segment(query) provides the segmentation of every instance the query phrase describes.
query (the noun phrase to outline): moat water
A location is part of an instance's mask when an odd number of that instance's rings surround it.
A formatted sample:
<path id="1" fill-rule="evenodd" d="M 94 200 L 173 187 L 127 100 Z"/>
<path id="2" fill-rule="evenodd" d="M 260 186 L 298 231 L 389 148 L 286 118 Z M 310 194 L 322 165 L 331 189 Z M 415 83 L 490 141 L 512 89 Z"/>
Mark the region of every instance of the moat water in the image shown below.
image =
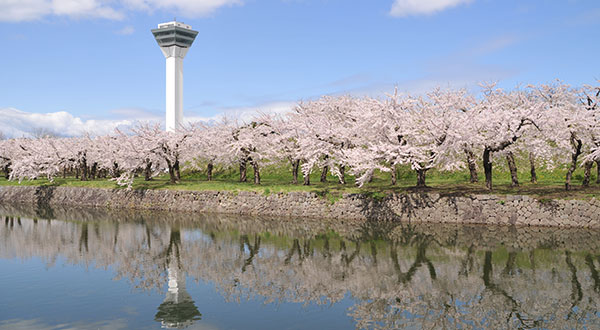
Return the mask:
<path id="1" fill-rule="evenodd" d="M 600 232 L 594 230 L 390 223 L 364 223 L 318 220 L 255 218 L 238 216 L 106 211 L 0 205 L 0 329 L 142 329 L 167 328 L 210 329 L 441 329 L 567 328 L 600 329 Z"/>

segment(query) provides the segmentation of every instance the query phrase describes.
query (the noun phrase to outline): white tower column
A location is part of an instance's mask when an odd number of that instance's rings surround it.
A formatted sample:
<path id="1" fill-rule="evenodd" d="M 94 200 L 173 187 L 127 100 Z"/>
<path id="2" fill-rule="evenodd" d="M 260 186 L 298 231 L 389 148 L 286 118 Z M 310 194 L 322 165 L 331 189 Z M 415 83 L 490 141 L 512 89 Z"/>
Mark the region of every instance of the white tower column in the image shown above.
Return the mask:
<path id="1" fill-rule="evenodd" d="M 181 127 L 183 123 L 183 61 L 198 32 L 191 29 L 191 26 L 176 21 L 159 24 L 157 29 L 151 30 L 157 41 L 166 60 L 166 130 L 171 132 Z"/>
<path id="2" fill-rule="evenodd" d="M 183 123 L 183 60 L 187 52 L 188 48 L 182 48 L 175 46 L 161 48 L 166 58 L 166 131 L 173 131 L 178 128 L 180 128 Z"/>

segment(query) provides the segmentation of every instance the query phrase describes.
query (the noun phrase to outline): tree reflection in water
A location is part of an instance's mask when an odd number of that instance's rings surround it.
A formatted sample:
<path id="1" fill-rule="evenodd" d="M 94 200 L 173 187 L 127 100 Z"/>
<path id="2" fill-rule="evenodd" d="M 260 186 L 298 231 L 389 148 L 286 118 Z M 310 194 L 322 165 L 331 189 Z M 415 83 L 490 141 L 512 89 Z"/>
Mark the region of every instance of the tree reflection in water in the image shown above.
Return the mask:
<path id="1" fill-rule="evenodd" d="M 587 230 L 381 223 L 339 223 L 323 221 L 268 219 L 215 216 L 129 213 L 113 213 L 100 211 L 54 210 L 48 212 L 0 207 L 0 214 L 18 214 L 22 217 L 5 216 L 4 226 L 0 226 L 0 258 L 42 257 L 51 264 L 59 255 L 71 263 L 115 268 L 117 278 L 127 278 L 135 287 L 145 290 L 163 290 L 166 284 L 166 295 L 154 318 L 165 327 L 184 328 L 203 317 L 186 289 L 186 274 L 196 280 L 211 282 L 228 301 L 239 301 L 261 297 L 261 302 L 293 302 L 305 304 L 333 304 L 347 298 L 353 302 L 347 314 L 354 319 L 357 328 L 390 329 L 407 327 L 424 328 L 600 328 L 598 306 L 600 298 L 600 241 L 598 232 Z M 38 221 L 39 214 L 51 214 L 57 218 L 50 221 Z"/>

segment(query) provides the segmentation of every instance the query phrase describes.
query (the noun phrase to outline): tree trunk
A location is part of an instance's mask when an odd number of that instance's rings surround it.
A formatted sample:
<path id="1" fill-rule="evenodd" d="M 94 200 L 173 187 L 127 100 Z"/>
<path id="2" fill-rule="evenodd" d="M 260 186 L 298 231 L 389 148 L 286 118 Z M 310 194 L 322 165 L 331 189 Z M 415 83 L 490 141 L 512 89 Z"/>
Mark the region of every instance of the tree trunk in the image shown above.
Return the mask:
<path id="1" fill-rule="evenodd" d="M 252 161 L 251 163 L 253 168 L 254 174 L 254 184 L 260 184 L 260 177 L 259 166 L 258 162 Z"/>
<path id="2" fill-rule="evenodd" d="M 117 162 L 113 162 L 113 167 L 111 173 L 112 178 L 118 178 L 120 175 L 119 164 Z"/>
<path id="3" fill-rule="evenodd" d="M 170 183 L 172 184 L 176 184 L 177 180 L 176 179 L 175 169 L 173 164 L 168 160 L 167 161 L 168 168 L 170 179 Z"/>
<path id="4" fill-rule="evenodd" d="M 175 174 L 177 181 L 179 181 L 181 180 L 180 165 L 179 161 L 180 160 L 176 159 L 174 164 L 174 168 Z"/>
<path id="5" fill-rule="evenodd" d="M 75 175 L 76 173 L 75 178 L 78 179 L 79 179 L 80 175 L 80 169 L 78 166 L 75 170 Z"/>
<path id="6" fill-rule="evenodd" d="M 582 184 L 583 187 L 589 187 L 589 185 L 591 178 L 591 170 L 593 166 L 593 162 L 589 161 L 584 163 L 584 176 Z"/>
<path id="7" fill-rule="evenodd" d="M 63 171 L 63 179 L 66 179 L 67 175 L 67 169 L 68 168 L 64 167 L 62 173 Z"/>
<path id="8" fill-rule="evenodd" d="M 307 185 L 306 186 L 310 185 L 310 173 L 306 174 L 303 173 L 303 178 L 304 180 L 303 185 Z"/>
<path id="9" fill-rule="evenodd" d="M 151 174 L 152 162 L 149 161 L 149 159 L 146 160 L 146 165 L 144 171 L 144 180 L 146 181 L 150 181 L 152 178 Z"/>
<path id="10" fill-rule="evenodd" d="M 511 187 L 517 187 L 519 186 L 517 169 L 515 162 L 513 152 L 509 151 L 506 156 L 507 161 L 508 165 L 511 175 Z"/>
<path id="11" fill-rule="evenodd" d="M 212 161 L 210 161 L 207 166 L 207 179 L 208 181 L 212 181 L 213 170 L 214 166 Z"/>
<path id="12" fill-rule="evenodd" d="M 576 169 L 577 161 L 578 157 L 581 153 L 582 146 L 582 142 L 581 140 L 576 138 L 574 134 L 571 134 L 571 136 L 570 141 L 573 148 L 572 154 L 571 156 L 572 160 L 571 165 L 566 175 L 565 186 L 565 188 L 567 191 L 571 189 L 571 181 L 573 173 Z"/>
<path id="13" fill-rule="evenodd" d="M 397 183 L 397 169 L 395 165 L 391 167 L 391 185 L 396 185 Z"/>
<path id="14" fill-rule="evenodd" d="M 321 173 L 320 182 L 327 182 L 328 166 L 324 166 Z"/>
<path id="15" fill-rule="evenodd" d="M 245 159 L 240 161 L 240 182 L 247 182 L 247 159 L 246 161 Z"/>
<path id="16" fill-rule="evenodd" d="M 91 168 L 90 172 L 90 176 L 91 180 L 92 180 L 96 179 L 97 173 L 97 164 L 98 163 L 94 162 Z"/>
<path id="17" fill-rule="evenodd" d="M 293 161 L 292 162 L 292 173 L 293 175 L 292 184 L 298 184 L 298 173 L 300 165 L 300 160 L 295 160 Z"/>
<path id="18" fill-rule="evenodd" d="M 9 163 L 5 165 L 3 171 L 4 169 L 4 176 L 6 180 L 7 178 L 7 181 L 10 177 L 10 163 Z"/>
<path id="19" fill-rule="evenodd" d="M 81 181 L 87 181 L 88 179 L 88 169 L 85 158 L 83 160 L 80 165 L 81 171 Z"/>
<path id="20" fill-rule="evenodd" d="M 599 184 L 600 184 L 600 160 L 596 160 L 595 162 L 597 167 L 597 174 L 596 183 Z"/>
<path id="21" fill-rule="evenodd" d="M 530 169 L 531 179 L 531 183 L 537 183 L 537 176 L 535 166 L 535 156 L 533 152 L 530 152 L 529 155 Z"/>
<path id="22" fill-rule="evenodd" d="M 467 162 L 470 173 L 470 182 L 473 183 L 479 182 L 478 181 L 477 167 L 476 163 L 475 156 L 471 149 L 464 149 L 465 153 L 467 157 Z"/>
<path id="23" fill-rule="evenodd" d="M 483 164 L 486 183 L 486 186 L 488 190 L 492 190 L 493 186 L 492 185 L 492 169 L 491 154 L 491 150 L 489 147 L 485 147 L 483 154 Z"/>
<path id="24" fill-rule="evenodd" d="M 345 177 L 345 166 L 340 166 L 340 174 L 341 174 L 339 178 L 339 183 L 342 184 L 346 184 Z"/>
<path id="25" fill-rule="evenodd" d="M 417 175 L 417 187 L 426 187 L 426 173 L 427 169 L 418 169 L 417 171 L 416 169 Z"/>

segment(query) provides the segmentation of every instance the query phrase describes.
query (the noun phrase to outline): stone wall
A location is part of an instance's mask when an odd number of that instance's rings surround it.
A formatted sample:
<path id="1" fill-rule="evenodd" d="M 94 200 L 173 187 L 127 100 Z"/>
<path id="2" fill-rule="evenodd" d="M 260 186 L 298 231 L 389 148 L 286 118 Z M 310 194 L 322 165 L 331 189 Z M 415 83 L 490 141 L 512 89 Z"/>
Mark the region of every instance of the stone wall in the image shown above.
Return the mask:
<path id="1" fill-rule="evenodd" d="M 76 207 L 72 206 L 57 205 L 40 209 L 36 205 L 20 203 L 0 203 L 0 221 L 6 217 L 21 217 L 31 219 L 53 219 L 70 222 L 110 222 L 139 223 L 167 225 L 175 223 L 182 228 L 200 228 L 204 233 L 217 232 L 237 232 L 248 235 L 254 235 L 268 232 L 281 236 L 304 239 L 313 239 L 333 231 L 342 238 L 352 241 L 386 240 L 400 242 L 408 242 L 407 237 L 412 237 L 416 235 L 429 236 L 440 246 L 449 247 L 455 246 L 470 247 L 483 250 L 495 250 L 501 245 L 509 251 L 528 251 L 543 247 L 573 251 L 600 251 L 600 229 L 558 227 L 485 225 L 473 224 L 457 224 L 391 222 L 372 222 L 314 218 L 304 218 L 269 216 L 237 215 L 228 214 L 173 212 L 157 210 L 142 210 Z"/>
<path id="2" fill-rule="evenodd" d="M 268 195 L 254 192 L 239 192 L 151 190 L 138 190 L 62 187 L 0 186 L 0 203 L 24 203 L 36 205 L 42 209 L 48 206 L 75 206 L 174 211 L 252 215 L 321 218 L 341 220 L 373 220 L 446 223 L 568 227 L 591 228 L 600 228 L 600 201 L 595 199 L 587 200 L 558 200 L 542 201 L 525 196 L 511 196 L 485 195 L 459 196 L 430 193 L 395 194 L 379 199 L 363 194 L 345 194 L 339 199 L 333 202 L 314 193 L 304 192 L 277 193 Z"/>

